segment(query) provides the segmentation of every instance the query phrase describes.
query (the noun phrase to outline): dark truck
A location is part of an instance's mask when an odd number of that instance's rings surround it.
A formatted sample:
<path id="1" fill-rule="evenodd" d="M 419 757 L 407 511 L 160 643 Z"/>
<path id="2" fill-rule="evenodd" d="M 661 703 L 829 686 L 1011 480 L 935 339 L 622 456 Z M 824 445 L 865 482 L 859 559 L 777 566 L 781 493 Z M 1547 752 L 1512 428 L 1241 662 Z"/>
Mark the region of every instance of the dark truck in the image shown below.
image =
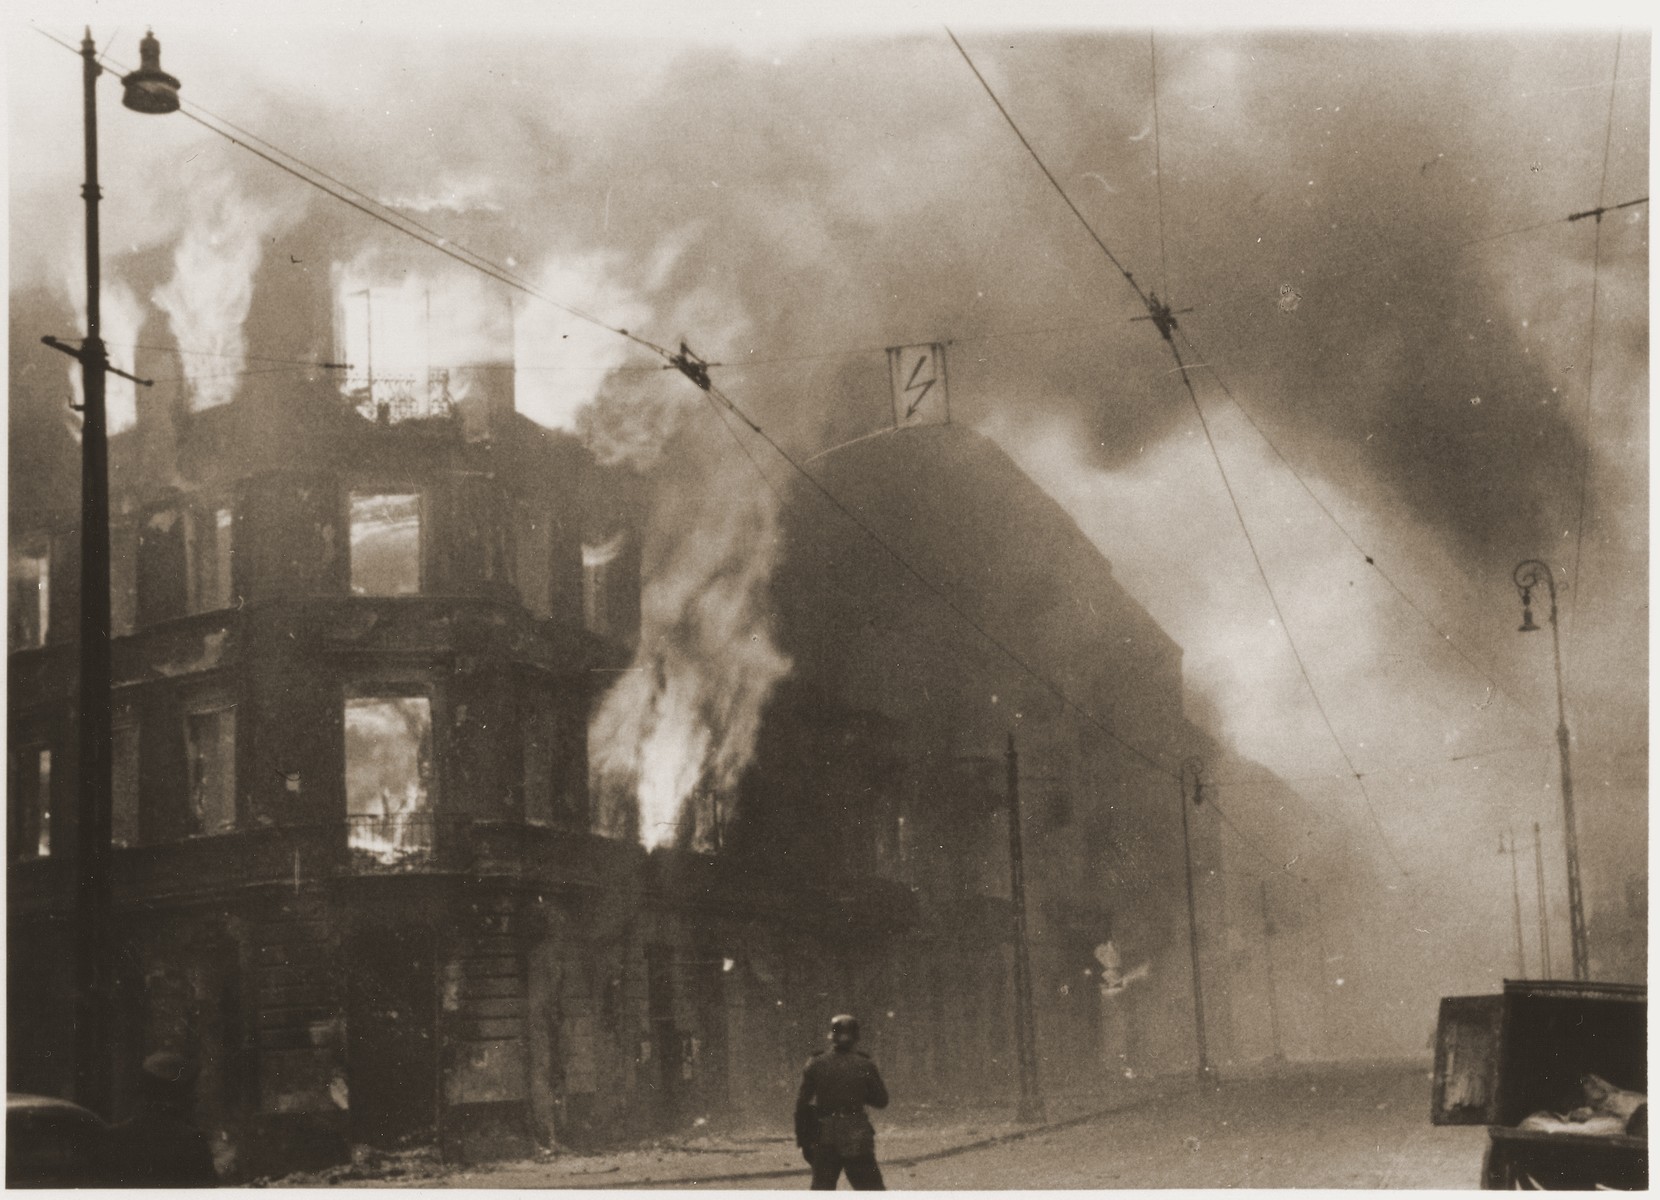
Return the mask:
<path id="1" fill-rule="evenodd" d="M 1431 1120 L 1438 1125 L 1488 1125 L 1489 1139 L 1480 1179 L 1484 1189 L 1646 1189 L 1649 1181 L 1646 1124 L 1646 988 L 1636 984 L 1507 980 L 1501 995 L 1447 997 L 1441 1000 L 1436 1045 Z"/>

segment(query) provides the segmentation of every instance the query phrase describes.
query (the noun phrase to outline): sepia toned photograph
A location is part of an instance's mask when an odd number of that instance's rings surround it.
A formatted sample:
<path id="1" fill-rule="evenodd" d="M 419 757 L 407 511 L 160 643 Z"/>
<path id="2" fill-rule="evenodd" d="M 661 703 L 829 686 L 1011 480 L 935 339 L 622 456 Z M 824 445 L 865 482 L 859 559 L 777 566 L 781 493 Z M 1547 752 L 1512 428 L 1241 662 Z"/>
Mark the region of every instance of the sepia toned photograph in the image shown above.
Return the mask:
<path id="1" fill-rule="evenodd" d="M 1093 1189 L 1647 1190 L 1650 17 L 1593 3 L 1528 11 L 1222 6 L 617 5 L 30 0 L 4 12 L 8 295 L 5 1184 L 21 1188 Z"/>

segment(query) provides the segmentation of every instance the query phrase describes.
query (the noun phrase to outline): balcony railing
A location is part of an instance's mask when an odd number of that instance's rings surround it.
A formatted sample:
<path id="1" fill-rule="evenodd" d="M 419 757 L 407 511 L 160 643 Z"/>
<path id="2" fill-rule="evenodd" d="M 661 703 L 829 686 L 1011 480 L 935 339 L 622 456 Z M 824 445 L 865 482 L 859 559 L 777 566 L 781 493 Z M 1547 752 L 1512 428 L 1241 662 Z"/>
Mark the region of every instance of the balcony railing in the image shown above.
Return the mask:
<path id="1" fill-rule="evenodd" d="M 347 846 L 353 867 L 362 870 L 386 870 L 415 869 L 432 864 L 438 850 L 437 823 L 434 813 L 426 812 L 409 812 L 387 815 L 349 817 L 347 821 Z"/>
<path id="2" fill-rule="evenodd" d="M 349 376 L 346 382 L 349 397 L 359 413 L 369 419 L 386 423 L 397 423 L 405 420 L 448 416 L 454 407 L 450 387 L 450 371 L 436 367 L 421 375 L 376 375 L 372 380 L 365 375 Z"/>

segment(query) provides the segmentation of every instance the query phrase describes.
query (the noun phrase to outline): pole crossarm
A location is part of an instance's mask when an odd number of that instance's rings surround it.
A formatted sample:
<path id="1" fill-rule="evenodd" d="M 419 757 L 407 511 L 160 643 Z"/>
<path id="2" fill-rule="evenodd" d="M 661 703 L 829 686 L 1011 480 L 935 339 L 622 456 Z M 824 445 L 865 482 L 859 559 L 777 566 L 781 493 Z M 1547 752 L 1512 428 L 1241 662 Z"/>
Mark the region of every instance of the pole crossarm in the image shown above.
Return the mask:
<path id="1" fill-rule="evenodd" d="M 42 343 L 84 363 L 88 352 L 92 344 L 90 340 L 78 348 L 57 338 L 48 335 L 41 338 Z M 106 373 L 116 375 L 143 387 L 152 387 L 155 381 L 137 376 L 110 365 L 106 356 L 102 368 Z M 71 405 L 78 410 L 84 406 L 78 405 Z M 102 352 L 102 343 L 98 347 Z"/>

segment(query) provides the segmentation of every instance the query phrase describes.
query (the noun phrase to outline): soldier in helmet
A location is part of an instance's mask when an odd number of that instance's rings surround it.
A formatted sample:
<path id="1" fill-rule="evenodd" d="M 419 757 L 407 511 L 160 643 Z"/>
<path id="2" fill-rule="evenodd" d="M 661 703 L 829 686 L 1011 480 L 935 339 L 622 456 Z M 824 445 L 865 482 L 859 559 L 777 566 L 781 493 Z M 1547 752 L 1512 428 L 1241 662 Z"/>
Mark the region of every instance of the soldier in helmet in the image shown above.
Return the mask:
<path id="1" fill-rule="evenodd" d="M 109 1139 L 111 1187 L 214 1187 L 218 1182 L 209 1138 L 194 1125 L 196 1069 L 190 1061 L 172 1050 L 157 1051 L 144 1060 L 139 1080 L 137 1113 L 113 1128 Z"/>
<path id="2" fill-rule="evenodd" d="M 835 1190 L 843 1169 L 855 1190 L 886 1190 L 875 1156 L 875 1133 L 864 1111 L 866 1105 L 884 1109 L 890 1100 L 876 1065 L 865 1052 L 856 1048 L 860 1030 L 856 1017 L 838 1014 L 830 1021 L 830 1049 L 815 1054 L 806 1065 L 798 1095 L 795 1117 L 797 1143 L 812 1168 L 812 1190 Z"/>

